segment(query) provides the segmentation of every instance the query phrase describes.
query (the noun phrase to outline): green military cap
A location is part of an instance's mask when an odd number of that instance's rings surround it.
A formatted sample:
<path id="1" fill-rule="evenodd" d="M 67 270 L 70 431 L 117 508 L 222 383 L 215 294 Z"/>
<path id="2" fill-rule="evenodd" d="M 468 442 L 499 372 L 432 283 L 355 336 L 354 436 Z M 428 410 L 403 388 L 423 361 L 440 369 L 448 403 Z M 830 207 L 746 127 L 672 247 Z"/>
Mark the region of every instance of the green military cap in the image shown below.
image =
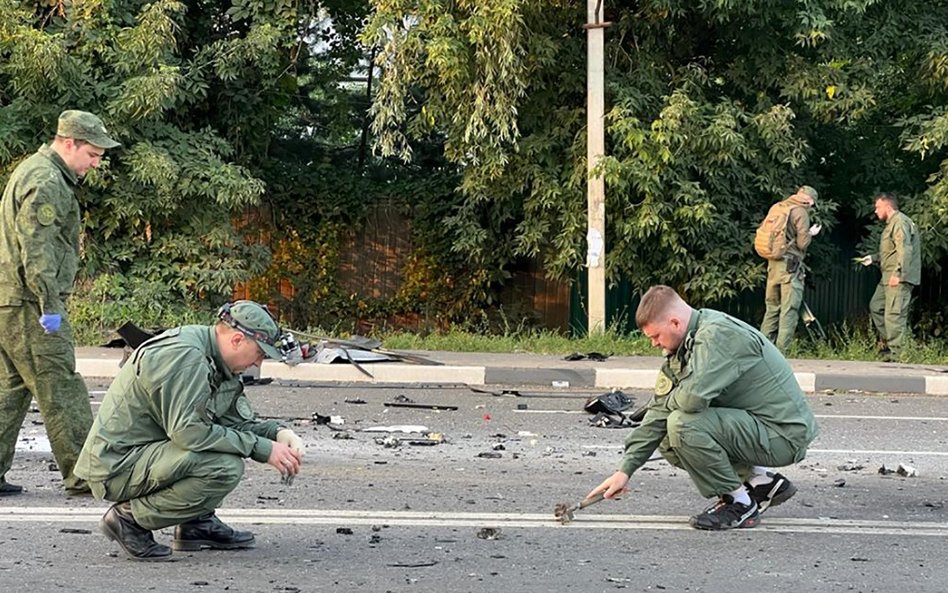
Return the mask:
<path id="1" fill-rule="evenodd" d="M 798 193 L 806 194 L 812 198 L 815 203 L 818 198 L 818 192 L 812 186 L 804 185 L 797 189 Z"/>
<path id="2" fill-rule="evenodd" d="M 92 113 L 76 110 L 67 110 L 61 114 L 58 121 L 57 136 L 86 141 L 95 146 L 106 149 L 116 148 L 120 143 L 111 138 L 101 119 Z"/>
<path id="3" fill-rule="evenodd" d="M 218 317 L 227 324 L 255 340 L 269 358 L 279 360 L 283 357 L 277 346 L 282 336 L 276 321 L 267 308 L 253 301 L 247 300 L 241 300 L 234 303 L 226 303 L 219 311 Z"/>

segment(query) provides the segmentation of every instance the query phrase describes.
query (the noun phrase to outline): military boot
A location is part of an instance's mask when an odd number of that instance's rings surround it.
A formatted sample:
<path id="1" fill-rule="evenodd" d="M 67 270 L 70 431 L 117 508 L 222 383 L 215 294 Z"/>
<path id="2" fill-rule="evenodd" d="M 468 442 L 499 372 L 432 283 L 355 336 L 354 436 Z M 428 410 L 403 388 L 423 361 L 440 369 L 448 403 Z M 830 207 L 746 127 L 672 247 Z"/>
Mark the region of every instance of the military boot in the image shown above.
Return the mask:
<path id="1" fill-rule="evenodd" d="M 168 547 L 155 542 L 151 531 L 141 526 L 136 522 L 132 513 L 130 503 L 126 502 L 114 504 L 106 513 L 100 522 L 100 530 L 108 537 L 119 544 L 131 559 L 142 561 L 157 561 L 170 560 L 173 551 Z"/>
<path id="2" fill-rule="evenodd" d="M 21 486 L 9 483 L 4 480 L 6 479 L 0 478 L 0 496 L 8 496 L 20 494 L 22 493 L 23 489 Z"/>
<path id="3" fill-rule="evenodd" d="M 212 512 L 176 526 L 173 544 L 173 549 L 181 551 L 196 551 L 209 548 L 225 550 L 234 549 L 253 548 L 255 544 L 255 537 L 251 532 L 234 530 L 223 522 Z"/>

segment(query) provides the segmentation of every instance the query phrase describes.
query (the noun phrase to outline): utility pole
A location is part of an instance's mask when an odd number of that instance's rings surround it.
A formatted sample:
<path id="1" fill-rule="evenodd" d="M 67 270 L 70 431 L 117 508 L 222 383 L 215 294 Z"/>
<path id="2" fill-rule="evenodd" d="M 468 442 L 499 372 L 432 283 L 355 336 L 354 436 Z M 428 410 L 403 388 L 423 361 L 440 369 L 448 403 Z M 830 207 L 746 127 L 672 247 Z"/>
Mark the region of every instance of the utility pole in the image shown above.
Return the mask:
<path id="1" fill-rule="evenodd" d="M 584 27 L 587 31 L 587 214 L 588 221 L 587 240 L 588 299 L 588 334 L 604 331 L 606 321 L 605 298 L 605 182 L 600 175 L 594 175 L 593 171 L 605 153 L 604 129 L 604 29 L 612 23 L 604 22 L 602 0 L 587 0 L 587 22 Z"/>

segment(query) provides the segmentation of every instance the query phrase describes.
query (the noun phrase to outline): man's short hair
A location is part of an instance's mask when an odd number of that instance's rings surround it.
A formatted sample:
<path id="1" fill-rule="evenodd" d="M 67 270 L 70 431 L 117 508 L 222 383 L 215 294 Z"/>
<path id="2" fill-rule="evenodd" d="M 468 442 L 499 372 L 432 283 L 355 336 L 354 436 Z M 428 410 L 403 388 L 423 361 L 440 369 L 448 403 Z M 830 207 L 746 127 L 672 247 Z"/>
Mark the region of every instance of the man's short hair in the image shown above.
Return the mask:
<path id="1" fill-rule="evenodd" d="M 898 210 L 898 199 L 893 193 L 889 192 L 880 192 L 875 196 L 875 201 L 883 201 L 888 203 L 894 210 Z"/>
<path id="2" fill-rule="evenodd" d="M 650 288 L 642 297 L 636 311 L 635 320 L 637 325 L 640 329 L 645 325 L 655 321 L 664 314 L 666 314 L 673 305 L 683 301 L 676 291 L 671 287 L 664 285 L 657 285 Z"/>

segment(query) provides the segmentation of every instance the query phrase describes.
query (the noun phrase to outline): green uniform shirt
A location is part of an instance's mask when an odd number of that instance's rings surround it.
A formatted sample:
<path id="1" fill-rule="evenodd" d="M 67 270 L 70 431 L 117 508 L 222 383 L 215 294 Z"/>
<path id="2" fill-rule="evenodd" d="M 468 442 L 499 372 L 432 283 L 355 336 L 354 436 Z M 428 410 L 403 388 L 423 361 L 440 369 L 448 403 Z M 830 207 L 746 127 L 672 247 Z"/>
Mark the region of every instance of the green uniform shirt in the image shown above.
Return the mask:
<path id="1" fill-rule="evenodd" d="M 79 179 L 55 151 L 44 144 L 40 149 L 17 167 L 7 183 L 0 205 L 0 306 L 17 306 L 25 300 L 38 302 L 42 313 L 65 313 L 64 300 L 73 289 L 79 258 L 80 214 L 73 190 Z"/>
<path id="2" fill-rule="evenodd" d="M 920 236 L 916 225 L 909 217 L 900 211 L 895 211 L 888 219 L 880 238 L 879 254 L 873 255 L 873 261 L 879 262 L 882 273 L 881 281 L 886 284 L 892 275 L 898 275 L 901 282 L 916 285 L 920 284 L 921 264 Z"/>
<path id="3" fill-rule="evenodd" d="M 815 420 L 789 364 L 772 343 L 756 330 L 741 321 L 718 311 L 702 308 L 693 314 L 685 337 L 677 352 L 666 358 L 656 387 L 656 391 L 641 425 L 635 428 L 626 439 L 621 471 L 630 475 L 645 463 L 667 434 L 666 421 L 671 412 L 678 410 L 690 413 L 698 413 L 711 407 L 721 407 L 745 410 L 793 443 L 807 444 L 817 435 L 817 428 Z"/>
<path id="4" fill-rule="evenodd" d="M 243 391 L 243 385 L 224 363 L 216 339 L 213 326 L 186 326 L 170 330 L 142 344 L 120 371 L 108 390 L 77 462 L 75 473 L 88 480 L 101 482 L 131 470 L 147 445 L 168 439 L 183 450 L 232 454 L 264 463 L 268 460 L 277 431 L 283 427 L 275 421 L 258 421 Z"/>

